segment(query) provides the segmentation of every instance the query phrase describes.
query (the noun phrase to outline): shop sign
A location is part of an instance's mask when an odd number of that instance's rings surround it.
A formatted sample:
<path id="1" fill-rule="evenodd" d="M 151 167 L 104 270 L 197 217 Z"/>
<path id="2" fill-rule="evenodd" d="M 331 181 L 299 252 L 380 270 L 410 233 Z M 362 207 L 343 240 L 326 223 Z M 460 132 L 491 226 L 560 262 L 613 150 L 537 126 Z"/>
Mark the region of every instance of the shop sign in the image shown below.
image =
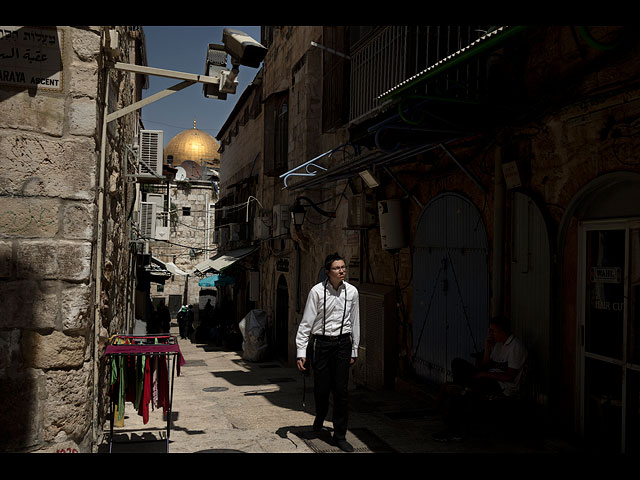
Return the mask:
<path id="1" fill-rule="evenodd" d="M 591 281 L 599 283 L 621 283 L 621 278 L 622 273 L 620 267 L 591 267 Z"/>
<path id="2" fill-rule="evenodd" d="M 289 259 L 284 257 L 277 260 L 276 265 L 276 271 L 281 272 L 289 272 Z"/>
<path id="3" fill-rule="evenodd" d="M 34 87 L 56 91 L 62 91 L 62 44 L 63 32 L 55 28 L 12 26 L 0 26 L 0 84 L 29 88 Z"/>

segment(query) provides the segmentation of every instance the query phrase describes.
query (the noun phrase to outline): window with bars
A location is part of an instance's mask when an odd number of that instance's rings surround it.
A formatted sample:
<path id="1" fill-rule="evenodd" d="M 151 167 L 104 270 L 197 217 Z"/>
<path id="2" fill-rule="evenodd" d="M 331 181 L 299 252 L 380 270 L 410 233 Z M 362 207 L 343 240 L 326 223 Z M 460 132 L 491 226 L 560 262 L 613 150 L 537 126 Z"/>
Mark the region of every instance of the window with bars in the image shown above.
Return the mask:
<path id="1" fill-rule="evenodd" d="M 285 172 L 288 168 L 289 116 L 289 105 L 288 90 L 271 96 L 264 105 L 265 112 L 264 119 L 264 174 L 267 176 L 276 176 Z"/>
<path id="2" fill-rule="evenodd" d="M 488 26 L 387 26 L 385 27 L 350 27 L 350 105 L 349 120 L 354 120 L 367 114 L 379 106 L 377 97 L 412 76 L 439 62 L 475 41 L 488 32 Z M 454 68 L 435 80 L 424 85 L 421 94 L 445 96 L 459 99 L 476 100 L 486 93 L 486 59 L 480 56 Z"/>
<path id="3" fill-rule="evenodd" d="M 347 123 L 349 111 L 349 62 L 346 57 L 348 54 L 347 27 L 341 26 L 323 26 L 323 45 L 327 49 L 323 51 L 322 60 L 323 83 L 322 88 L 322 130 L 327 133 Z"/>

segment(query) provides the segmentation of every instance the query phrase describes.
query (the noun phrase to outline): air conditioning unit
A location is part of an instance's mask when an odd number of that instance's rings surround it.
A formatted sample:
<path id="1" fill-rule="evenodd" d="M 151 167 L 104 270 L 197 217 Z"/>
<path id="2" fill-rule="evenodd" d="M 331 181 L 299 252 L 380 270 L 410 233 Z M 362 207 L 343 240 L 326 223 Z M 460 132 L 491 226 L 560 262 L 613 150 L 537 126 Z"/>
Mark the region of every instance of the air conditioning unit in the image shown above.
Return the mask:
<path id="1" fill-rule="evenodd" d="M 352 196 L 349 200 L 348 205 L 348 210 L 347 225 L 352 228 L 361 227 L 359 228 L 374 226 L 376 223 L 377 210 L 374 197 L 365 193 L 361 193 Z"/>
<path id="2" fill-rule="evenodd" d="M 229 229 L 227 225 L 226 225 L 215 228 L 215 241 L 218 245 L 218 250 L 224 250 L 229 242 Z"/>
<path id="3" fill-rule="evenodd" d="M 289 232 L 290 219 L 289 206 L 282 204 L 280 205 L 274 205 L 272 212 L 273 214 L 273 231 L 272 236 L 277 237 L 288 234 Z"/>
<path id="4" fill-rule="evenodd" d="M 360 341 L 358 355 L 358 359 L 353 368 L 353 379 L 355 383 L 376 389 L 393 388 L 395 380 L 396 366 L 396 319 L 395 290 L 393 286 L 363 283 L 359 285 L 360 325 Z"/>
<path id="5" fill-rule="evenodd" d="M 240 224 L 238 223 L 230 223 L 229 225 L 228 223 L 229 233 L 229 241 L 237 241 L 241 240 L 241 231 Z"/>
<path id="6" fill-rule="evenodd" d="M 159 212 L 164 210 L 164 194 L 154 193 L 147 193 L 146 196 L 146 201 L 148 202 L 155 203 L 158 207 Z"/>
<path id="7" fill-rule="evenodd" d="M 154 240 L 156 236 L 156 219 L 157 205 L 152 202 L 140 202 L 139 219 L 138 228 L 139 226 L 140 237 L 146 240 Z"/>
<path id="8" fill-rule="evenodd" d="M 170 237 L 170 228 L 171 227 L 167 226 L 156 225 L 156 229 L 155 238 L 157 240 L 164 240 L 168 241 Z"/>
<path id="9" fill-rule="evenodd" d="M 269 224 L 272 220 L 267 216 L 255 216 L 254 219 L 254 239 L 263 240 L 268 239 L 270 234 L 269 229 Z"/>
<path id="10" fill-rule="evenodd" d="M 159 130 L 141 130 L 139 136 L 138 160 L 137 171 L 136 173 L 139 178 L 158 179 L 162 179 L 163 155 L 163 131 Z"/>
<path id="11" fill-rule="evenodd" d="M 165 210 L 165 198 L 164 194 L 151 193 L 147 193 L 146 198 L 147 202 L 156 204 L 156 223 L 155 240 L 169 240 L 170 232 L 169 219 L 166 211 Z"/>
<path id="12" fill-rule="evenodd" d="M 136 242 L 135 245 L 135 250 L 136 254 L 141 255 L 149 255 L 150 251 L 149 242 Z"/>

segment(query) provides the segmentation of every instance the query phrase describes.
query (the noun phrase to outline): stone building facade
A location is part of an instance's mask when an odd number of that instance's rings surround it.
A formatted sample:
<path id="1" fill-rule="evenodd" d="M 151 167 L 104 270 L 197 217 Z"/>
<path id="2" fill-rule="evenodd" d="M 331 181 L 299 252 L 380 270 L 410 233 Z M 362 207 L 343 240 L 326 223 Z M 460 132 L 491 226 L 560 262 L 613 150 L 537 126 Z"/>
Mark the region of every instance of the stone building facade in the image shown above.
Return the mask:
<path id="1" fill-rule="evenodd" d="M 263 67 L 263 160 L 255 190 L 263 215 L 273 214 L 269 237 L 247 239 L 260 247 L 260 305 L 270 316 L 271 334 L 278 354 L 293 363 L 293 341 L 308 289 L 320 278 L 322 258 L 337 249 L 347 260 L 349 280 L 360 288 L 363 319 L 362 357 L 352 371 L 354 380 L 371 388 L 396 388 L 414 382 L 438 383 L 450 379 L 450 360 L 455 356 L 467 357 L 482 346 L 489 316 L 505 314 L 512 318 L 514 332 L 526 342 L 531 357 L 525 393 L 538 405 L 539 422 L 560 430 L 599 451 L 637 451 L 639 445 L 637 329 L 639 165 L 636 156 L 638 105 L 638 39 L 628 27 L 541 27 L 434 26 L 263 27 L 262 43 L 269 48 Z M 307 209 L 303 226 L 276 224 L 279 204 L 293 209 L 297 202 Z M 237 137 L 259 135 L 246 127 Z M 227 152 L 222 152 L 221 167 L 224 173 Z M 376 182 L 364 181 L 366 169 Z"/>
<path id="2" fill-rule="evenodd" d="M 2 27 L 3 72 L 8 72 L 0 83 L 0 102 L 3 113 L 0 124 L 0 294 L 3 312 L 0 318 L 0 445 L 2 451 L 89 452 L 100 435 L 106 407 L 103 349 L 110 335 L 123 332 L 131 324 L 136 258 L 130 247 L 129 211 L 136 198 L 136 186 L 127 178 L 130 146 L 135 140 L 139 127 L 139 114 L 128 115 L 104 126 L 106 85 L 109 81 L 109 113 L 141 98 L 144 77 L 113 70 L 106 65 L 115 60 L 145 64 L 144 37 L 140 27 L 58 27 Z M 20 52 L 22 58 L 10 62 L 8 52 Z M 103 134 L 105 139 L 103 157 L 100 152 Z"/>
<path id="3" fill-rule="evenodd" d="M 168 306 L 172 315 L 175 316 L 179 307 L 188 304 L 198 306 L 200 301 L 199 296 L 198 276 L 194 272 L 194 267 L 217 252 L 217 245 L 214 238 L 215 206 L 217 195 L 211 181 L 193 179 L 185 181 L 172 181 L 168 184 L 171 205 L 168 217 L 169 227 L 169 236 L 167 241 L 150 242 L 153 256 L 165 263 L 172 263 L 176 268 L 170 278 L 165 279 L 163 283 L 154 282 L 151 286 L 150 296 L 154 304 L 162 302 Z"/>
<path id="4" fill-rule="evenodd" d="M 143 187 L 143 201 L 157 203 L 157 227 L 165 227 L 165 233 L 149 243 L 153 258 L 161 261 L 172 276 L 152 279 L 149 293 L 152 303 L 156 306 L 163 303 L 169 307 L 170 313 L 174 318 L 181 305 L 194 304 L 196 317 L 200 298 L 199 276 L 194 272 L 194 267 L 215 254 L 217 250 L 214 234 L 215 212 L 214 207 L 218 197 L 217 188 L 219 169 L 219 145 L 211 135 L 197 128 L 195 119 L 193 128 L 181 132 L 167 141 L 162 153 L 167 177 L 164 183 Z"/>

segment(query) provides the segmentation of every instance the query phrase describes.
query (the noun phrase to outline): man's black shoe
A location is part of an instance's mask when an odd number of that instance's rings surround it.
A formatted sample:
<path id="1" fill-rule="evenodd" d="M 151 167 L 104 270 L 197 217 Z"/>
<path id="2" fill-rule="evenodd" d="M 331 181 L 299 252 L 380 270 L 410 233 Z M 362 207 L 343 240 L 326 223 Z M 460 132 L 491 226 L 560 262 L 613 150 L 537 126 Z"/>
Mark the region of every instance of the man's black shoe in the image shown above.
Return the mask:
<path id="1" fill-rule="evenodd" d="M 313 426 L 313 432 L 318 433 L 322 430 L 323 424 L 323 419 L 316 418 L 314 421 Z"/>
<path id="2" fill-rule="evenodd" d="M 353 446 L 348 442 L 344 439 L 336 439 L 334 436 L 334 440 L 336 444 L 342 451 L 347 452 L 353 452 L 354 450 Z"/>

